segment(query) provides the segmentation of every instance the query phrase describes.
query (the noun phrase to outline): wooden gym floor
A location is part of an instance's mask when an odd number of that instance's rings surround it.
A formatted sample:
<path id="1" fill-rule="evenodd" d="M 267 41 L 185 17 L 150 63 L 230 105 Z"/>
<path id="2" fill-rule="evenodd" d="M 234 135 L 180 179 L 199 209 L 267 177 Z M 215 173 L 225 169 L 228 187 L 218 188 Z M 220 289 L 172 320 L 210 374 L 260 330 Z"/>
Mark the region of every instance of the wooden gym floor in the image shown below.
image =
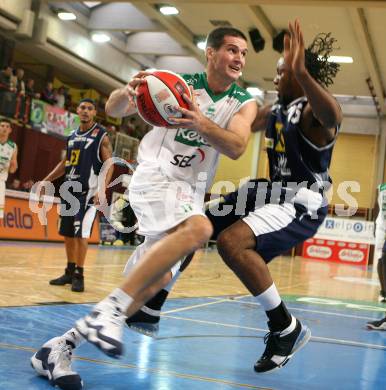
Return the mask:
<path id="1" fill-rule="evenodd" d="M 310 343 L 281 370 L 263 376 L 253 373 L 253 364 L 263 351 L 263 337 L 267 328 L 265 315 L 229 270 L 224 266 L 215 249 L 198 252 L 190 266 L 182 275 L 165 307 L 159 336 L 155 339 L 125 331 L 126 353 L 120 361 L 112 361 L 87 343 L 76 350 L 73 367 L 83 378 L 86 389 L 121 390 L 234 389 L 238 388 L 271 389 L 374 389 L 386 388 L 386 332 L 364 330 L 366 321 L 383 316 L 386 306 L 377 302 L 378 284 L 371 272 L 363 268 L 295 258 L 277 258 L 269 265 L 275 282 L 292 313 L 309 325 L 313 333 Z M 47 281 L 62 274 L 66 260 L 62 244 L 0 242 L 0 389 L 33 390 L 53 388 L 45 379 L 37 377 L 29 366 L 29 358 L 43 342 L 66 331 L 76 320 L 90 309 L 90 304 L 101 299 L 121 282 L 121 272 L 130 253 L 129 249 L 91 246 L 88 253 L 85 272 L 86 289 L 85 293 L 72 293 L 69 286 L 60 287 L 50 286 Z"/>

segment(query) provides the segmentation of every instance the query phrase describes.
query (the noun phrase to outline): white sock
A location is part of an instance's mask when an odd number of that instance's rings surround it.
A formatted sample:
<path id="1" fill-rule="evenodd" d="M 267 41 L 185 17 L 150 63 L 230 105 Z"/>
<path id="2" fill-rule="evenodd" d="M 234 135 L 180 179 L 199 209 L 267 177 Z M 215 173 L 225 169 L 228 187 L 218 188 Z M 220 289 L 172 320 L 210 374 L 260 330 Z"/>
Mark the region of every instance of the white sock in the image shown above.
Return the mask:
<path id="1" fill-rule="evenodd" d="M 164 290 L 168 291 L 169 293 L 178 279 L 181 273 L 180 271 L 177 271 L 175 275 L 174 275 L 170 281 L 164 288 Z"/>
<path id="2" fill-rule="evenodd" d="M 73 344 L 75 348 L 82 344 L 85 340 L 83 338 L 75 328 L 72 328 L 61 336 L 65 338 L 65 340 L 69 341 Z"/>
<path id="3" fill-rule="evenodd" d="M 287 335 L 294 331 L 294 330 L 296 326 L 296 319 L 292 314 L 291 316 L 291 324 L 286 328 L 280 332 L 280 336 L 282 337 Z"/>
<path id="4" fill-rule="evenodd" d="M 261 305 L 265 311 L 269 311 L 279 306 L 282 300 L 274 283 L 271 286 L 258 296 L 254 297 L 257 302 L 261 304 Z"/>
<path id="5" fill-rule="evenodd" d="M 135 300 L 121 289 L 120 288 L 116 288 L 107 298 L 108 299 L 114 297 L 121 308 L 123 313 L 127 313 L 126 312 L 129 307 L 134 301 Z"/>

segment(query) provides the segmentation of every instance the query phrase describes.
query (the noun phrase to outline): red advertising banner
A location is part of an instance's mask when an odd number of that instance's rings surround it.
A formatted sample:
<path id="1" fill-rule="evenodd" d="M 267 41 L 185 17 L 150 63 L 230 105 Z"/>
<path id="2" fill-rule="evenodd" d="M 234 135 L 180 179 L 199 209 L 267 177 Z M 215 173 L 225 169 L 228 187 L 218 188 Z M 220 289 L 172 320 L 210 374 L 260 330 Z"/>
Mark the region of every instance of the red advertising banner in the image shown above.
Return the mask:
<path id="1" fill-rule="evenodd" d="M 315 238 L 307 239 L 303 244 L 303 248 L 302 255 L 304 258 L 335 262 L 356 265 L 367 265 L 369 257 L 370 246 L 369 244 L 338 241 Z"/>
<path id="2" fill-rule="evenodd" d="M 5 204 L 4 217 L 2 221 L 0 218 L 0 239 L 32 240 L 41 241 L 64 241 L 63 237 L 58 234 L 59 218 L 57 210 L 57 204 L 54 204 L 47 213 L 47 225 L 42 225 L 39 220 L 38 215 L 30 210 L 28 198 L 26 199 L 17 198 L 6 196 Z M 92 234 L 89 240 L 90 243 L 99 243 L 99 218 L 97 217 L 93 227 Z"/>

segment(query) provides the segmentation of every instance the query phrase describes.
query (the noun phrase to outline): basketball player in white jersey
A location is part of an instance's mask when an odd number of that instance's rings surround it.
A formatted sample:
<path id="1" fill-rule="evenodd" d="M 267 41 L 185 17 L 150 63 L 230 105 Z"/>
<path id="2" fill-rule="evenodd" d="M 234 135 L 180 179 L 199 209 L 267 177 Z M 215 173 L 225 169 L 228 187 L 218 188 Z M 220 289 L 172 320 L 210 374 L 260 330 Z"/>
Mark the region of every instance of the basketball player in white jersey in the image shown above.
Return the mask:
<path id="1" fill-rule="evenodd" d="M 172 118 L 179 128 L 155 128 L 146 135 L 140 144 L 138 156 L 139 164 L 132 178 L 129 189 L 130 203 L 138 219 L 139 233 L 146 237 L 145 242 L 132 255 L 135 266 L 129 273 L 124 283 L 94 308 L 92 314 L 78 321 L 76 327 L 80 334 L 107 354 L 115 357 L 121 355 L 123 347 L 121 340 L 123 326 L 126 318 L 138 310 L 148 297 L 143 295 L 149 286 L 153 286 L 156 292 L 163 283 L 162 277 L 186 255 L 203 245 L 211 236 L 213 227 L 203 211 L 204 195 L 214 177 L 220 152 L 233 159 L 239 158 L 246 148 L 257 109 L 256 102 L 247 92 L 235 84 L 244 66 L 247 52 L 247 40 L 243 33 L 233 28 L 218 28 L 208 35 L 207 70 L 203 74 L 184 75 L 185 80 L 195 92 L 191 100 L 185 96 L 190 109 L 181 109 L 183 118 Z M 143 80 L 136 78 L 126 88 L 113 92 L 106 105 L 108 115 L 119 117 L 136 111 L 133 88 Z"/>
<path id="2" fill-rule="evenodd" d="M 12 130 L 11 122 L 5 119 L 1 119 L 0 122 L 0 219 L 3 219 L 4 215 L 5 193 L 5 184 L 9 173 L 13 173 L 17 170 L 18 166 L 17 161 L 17 146 L 13 141 L 9 140 L 9 136 Z"/>
<path id="3" fill-rule="evenodd" d="M 133 253 L 131 262 L 135 263 L 122 286 L 116 289 L 93 309 L 92 314 L 78 321 L 76 330 L 72 329 L 62 336 L 49 341 L 40 351 L 50 350 L 48 354 L 36 353 L 32 359 L 36 371 L 49 377 L 47 362 L 52 349 L 57 347 L 58 339 L 63 340 L 71 347 L 80 343 L 80 334 L 108 355 L 116 357 L 122 354 L 123 348 L 121 338 L 125 319 L 134 313 L 150 298 L 149 289 L 151 285 L 153 295 L 166 284 L 164 278 L 170 281 L 170 270 L 174 271 L 180 267 L 179 260 L 204 244 L 212 235 L 212 225 L 203 210 L 205 190 L 211 185 L 217 166 L 219 154 L 223 154 L 233 159 L 239 158 L 245 150 L 250 136 L 251 126 L 257 112 L 256 102 L 246 91 L 235 84 L 244 67 L 247 53 L 247 39 L 243 33 L 233 28 L 217 28 L 208 35 L 206 53 L 207 65 L 205 74 L 182 75 L 194 92 L 192 100 L 185 96 L 190 108 L 182 110 L 183 118 L 172 118 L 179 128 L 155 128 L 146 135 L 140 144 L 138 156 L 139 164 L 130 184 L 130 203 L 137 216 L 140 233 L 146 237 L 145 242 Z M 127 86 L 112 93 L 106 105 L 107 114 L 116 118 L 136 113 L 135 87 L 144 81 L 147 72 L 140 72 Z M 69 369 L 61 374 L 78 383 L 80 377 Z M 54 372 L 55 361 L 51 367 Z"/>

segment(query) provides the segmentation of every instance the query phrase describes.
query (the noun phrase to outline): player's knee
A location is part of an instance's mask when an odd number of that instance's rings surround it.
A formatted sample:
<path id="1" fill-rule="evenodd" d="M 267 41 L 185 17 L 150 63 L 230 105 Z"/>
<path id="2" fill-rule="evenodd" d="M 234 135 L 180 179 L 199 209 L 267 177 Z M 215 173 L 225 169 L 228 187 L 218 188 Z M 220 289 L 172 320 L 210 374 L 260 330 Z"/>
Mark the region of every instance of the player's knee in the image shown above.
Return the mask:
<path id="1" fill-rule="evenodd" d="M 237 240 L 235 235 L 230 230 L 226 230 L 221 232 L 217 238 L 217 246 L 219 253 L 225 262 L 229 265 L 231 265 L 227 263 L 233 263 L 236 256 L 240 251 L 239 245 L 239 241 Z"/>
<path id="2" fill-rule="evenodd" d="M 209 240 L 213 233 L 213 228 L 211 222 L 207 218 L 203 217 L 196 217 L 195 220 L 186 227 L 186 235 L 185 239 L 192 244 L 192 248 L 198 248 L 205 244 Z"/>

